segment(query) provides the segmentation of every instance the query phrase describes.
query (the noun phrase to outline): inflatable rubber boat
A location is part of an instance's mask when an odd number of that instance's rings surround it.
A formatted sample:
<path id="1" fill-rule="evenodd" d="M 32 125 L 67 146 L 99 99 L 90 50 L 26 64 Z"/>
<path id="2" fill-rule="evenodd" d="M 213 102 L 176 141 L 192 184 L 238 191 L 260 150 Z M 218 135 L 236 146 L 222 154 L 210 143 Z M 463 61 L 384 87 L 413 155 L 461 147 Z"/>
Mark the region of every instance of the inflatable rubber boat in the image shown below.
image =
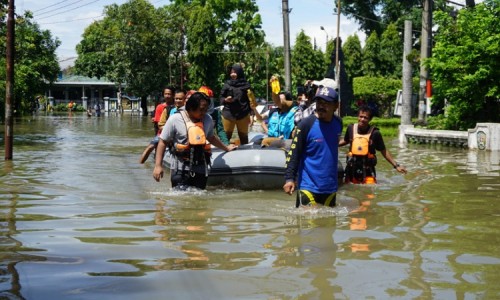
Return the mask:
<path id="1" fill-rule="evenodd" d="M 284 178 L 286 159 L 286 152 L 283 148 L 269 147 L 262 147 L 257 141 L 261 140 L 264 135 L 259 133 L 252 133 L 249 135 L 250 143 L 245 145 L 241 145 L 234 151 L 226 152 L 214 147 L 212 149 L 211 166 L 209 169 L 209 174 L 207 186 L 220 186 L 226 188 L 234 188 L 244 190 L 260 190 L 281 189 L 285 182 Z M 343 182 L 344 168 L 339 160 L 338 167 L 339 184 Z M 166 155 L 164 159 L 165 164 L 169 169 L 169 163 Z"/>

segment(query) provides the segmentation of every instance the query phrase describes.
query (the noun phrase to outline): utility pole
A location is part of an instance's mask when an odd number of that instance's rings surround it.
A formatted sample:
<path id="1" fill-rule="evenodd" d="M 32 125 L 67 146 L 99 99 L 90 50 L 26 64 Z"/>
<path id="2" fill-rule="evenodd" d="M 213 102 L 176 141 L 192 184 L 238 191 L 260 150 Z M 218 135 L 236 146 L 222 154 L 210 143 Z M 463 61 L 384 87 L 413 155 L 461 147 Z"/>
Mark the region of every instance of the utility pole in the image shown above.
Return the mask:
<path id="1" fill-rule="evenodd" d="M 430 73 L 428 69 L 424 65 L 425 60 L 431 57 L 432 43 L 432 15 L 433 7 L 432 0 L 424 0 L 424 3 L 422 15 L 422 24 L 421 47 L 421 51 L 420 58 L 421 56 L 420 71 L 419 98 L 418 111 L 418 121 L 422 123 L 425 119 L 426 107 L 427 100 L 428 102 L 432 96 L 431 88 Z"/>
<path id="2" fill-rule="evenodd" d="M 412 22 L 409 20 L 405 20 L 404 25 L 404 42 L 403 65 L 403 76 L 402 85 L 403 83 L 402 101 L 401 125 L 411 125 L 412 108 L 411 104 L 412 100 L 412 66 L 407 57 L 411 53 L 412 47 Z"/>
<path id="3" fill-rule="evenodd" d="M 14 0 L 9 0 L 8 7 L 7 32 L 6 43 L 6 90 L 5 113 L 5 131 L 4 135 L 5 145 L 5 160 L 13 160 L 13 117 L 14 95 L 14 67 L 15 45 L 15 9 Z"/>
<path id="4" fill-rule="evenodd" d="M 337 5 L 337 30 L 336 49 L 336 61 L 335 68 L 336 78 L 337 84 L 339 81 L 339 75 L 337 74 L 340 74 L 339 69 L 339 57 L 340 37 L 339 35 L 340 31 L 340 20 L 341 8 L 341 4 L 340 0 L 338 0 Z M 338 87 L 340 92 L 340 84 Z"/>
<path id="5" fill-rule="evenodd" d="M 285 91 L 290 92 L 291 88 L 291 73 L 290 42 L 289 19 L 289 14 L 291 11 L 288 6 L 288 0 L 282 0 L 283 27 L 284 39 L 284 57 L 285 79 Z"/>

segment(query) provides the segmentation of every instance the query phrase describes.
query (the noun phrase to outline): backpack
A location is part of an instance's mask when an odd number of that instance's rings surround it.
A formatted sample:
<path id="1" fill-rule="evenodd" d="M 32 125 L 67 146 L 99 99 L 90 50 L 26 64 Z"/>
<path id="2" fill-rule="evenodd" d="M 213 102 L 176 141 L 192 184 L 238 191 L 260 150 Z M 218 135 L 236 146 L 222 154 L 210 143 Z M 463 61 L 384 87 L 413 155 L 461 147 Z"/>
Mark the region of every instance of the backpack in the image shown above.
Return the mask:
<path id="1" fill-rule="evenodd" d="M 351 151 L 352 155 L 361 156 L 365 156 L 369 154 L 370 137 L 375 127 L 371 126 L 366 134 L 358 134 L 358 124 L 354 124 L 353 127 L 352 134 Z"/>
<path id="2" fill-rule="evenodd" d="M 195 123 L 191 121 L 186 111 L 180 111 L 181 116 L 182 116 L 186 126 L 187 138 L 187 144 L 181 144 L 179 143 L 175 144 L 175 154 L 180 158 L 185 161 L 189 161 L 191 165 L 210 164 L 211 150 L 211 146 L 208 142 L 206 138 L 203 126 L 203 121 Z"/>

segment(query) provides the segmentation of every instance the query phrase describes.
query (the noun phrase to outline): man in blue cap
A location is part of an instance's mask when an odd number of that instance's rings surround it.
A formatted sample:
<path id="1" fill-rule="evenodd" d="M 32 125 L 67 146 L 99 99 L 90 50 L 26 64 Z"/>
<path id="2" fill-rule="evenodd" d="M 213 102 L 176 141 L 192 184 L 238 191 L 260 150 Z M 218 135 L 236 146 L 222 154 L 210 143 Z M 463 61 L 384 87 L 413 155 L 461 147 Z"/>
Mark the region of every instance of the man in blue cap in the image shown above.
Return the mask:
<path id="1" fill-rule="evenodd" d="M 339 98 L 337 93 L 332 87 L 319 87 L 314 98 L 316 102 L 316 109 L 315 113 L 304 119 L 299 123 L 297 131 L 287 156 L 287 165 L 285 175 L 284 191 L 290 195 L 297 189 L 296 207 L 305 206 L 311 206 L 319 204 L 332 207 L 336 206 L 336 194 L 338 187 L 338 145 L 343 126 L 342 119 L 334 114 L 339 105 Z"/>

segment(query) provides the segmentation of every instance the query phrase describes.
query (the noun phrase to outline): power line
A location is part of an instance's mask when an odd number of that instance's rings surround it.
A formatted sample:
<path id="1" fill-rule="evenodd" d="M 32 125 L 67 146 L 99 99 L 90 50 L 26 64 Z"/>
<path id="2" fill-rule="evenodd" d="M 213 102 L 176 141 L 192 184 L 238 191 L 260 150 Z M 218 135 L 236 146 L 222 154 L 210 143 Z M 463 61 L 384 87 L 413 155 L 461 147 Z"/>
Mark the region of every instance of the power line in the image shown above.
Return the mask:
<path id="1" fill-rule="evenodd" d="M 65 11 L 59 12 L 59 13 L 44 17 L 40 18 L 37 18 L 38 20 L 45 19 L 61 14 L 77 9 L 82 7 L 87 6 L 96 2 L 100 1 L 101 0 L 95 0 L 86 4 L 84 4 L 80 6 L 69 9 Z M 80 1 L 82 0 L 78 0 Z"/>
<path id="2" fill-rule="evenodd" d="M 57 3 L 47 6 L 37 10 L 33 11 L 33 13 L 37 12 L 50 8 L 54 6 L 56 6 L 65 2 L 70 1 L 68 0 L 65 0 L 61 1 Z"/>
<path id="3" fill-rule="evenodd" d="M 37 16 L 53 13 L 56 11 L 60 10 L 73 5 L 83 1 L 84 0 L 77 0 L 73 2 L 61 7 L 53 9 L 53 10 L 48 11 L 37 14 Z M 59 2 L 59 4 L 61 3 L 63 2 Z M 69 0 L 65 0 L 67 1 Z M 53 4 L 52 6 L 54 6 Z"/>
<path id="4" fill-rule="evenodd" d="M 67 23 L 79 21 L 93 19 L 95 19 L 100 18 L 105 16 L 103 15 L 99 15 L 101 16 L 90 17 L 86 18 L 74 19 L 66 21 L 46 22 L 48 23 L 37 23 L 40 25 L 47 25 L 54 24 Z"/>

